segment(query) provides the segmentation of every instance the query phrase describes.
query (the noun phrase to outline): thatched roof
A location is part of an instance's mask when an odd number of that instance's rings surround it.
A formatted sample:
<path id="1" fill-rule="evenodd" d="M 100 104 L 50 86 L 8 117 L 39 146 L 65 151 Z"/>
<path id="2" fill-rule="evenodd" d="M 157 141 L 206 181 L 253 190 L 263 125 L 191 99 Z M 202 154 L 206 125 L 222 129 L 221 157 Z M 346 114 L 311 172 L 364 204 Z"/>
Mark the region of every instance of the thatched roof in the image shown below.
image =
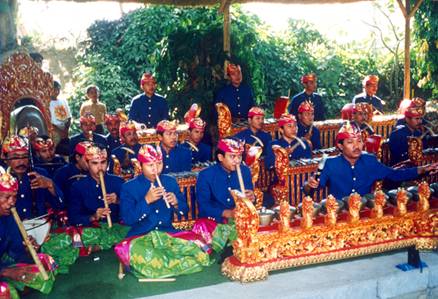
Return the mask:
<path id="1" fill-rule="evenodd" d="M 267 3 L 297 4 L 314 4 L 347 3 L 369 1 L 376 1 L 374 0 L 63 0 L 61 1 L 84 2 L 88 2 L 111 1 L 123 3 L 133 3 L 156 4 L 165 4 L 179 6 L 208 6 L 210 5 L 225 4 L 221 2 L 226 2 L 231 4 L 236 3 L 248 3 L 252 2 Z"/>

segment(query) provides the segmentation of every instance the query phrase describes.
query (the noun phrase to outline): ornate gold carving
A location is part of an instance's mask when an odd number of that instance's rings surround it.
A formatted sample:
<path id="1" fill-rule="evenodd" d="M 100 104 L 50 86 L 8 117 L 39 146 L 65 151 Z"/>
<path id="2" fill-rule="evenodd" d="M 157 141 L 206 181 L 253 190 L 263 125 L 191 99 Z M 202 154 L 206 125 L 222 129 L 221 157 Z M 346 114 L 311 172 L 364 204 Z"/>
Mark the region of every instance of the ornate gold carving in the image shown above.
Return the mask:
<path id="1" fill-rule="evenodd" d="M 120 161 L 119 161 L 115 155 L 111 155 L 111 158 L 113 162 L 113 174 L 117 176 L 121 176 L 122 174 L 122 169 Z"/>
<path id="2" fill-rule="evenodd" d="M 133 165 L 134 172 L 134 176 L 137 176 L 143 173 L 140 162 L 137 159 L 133 158 L 131 160 L 132 167 Z"/>
<path id="3" fill-rule="evenodd" d="M 374 218 L 382 218 L 383 216 L 383 207 L 385 206 L 386 202 L 385 194 L 381 190 L 377 190 L 374 194 L 374 206 L 371 213 L 371 217 Z"/>
<path id="4" fill-rule="evenodd" d="M 332 226 L 336 225 L 337 219 L 337 211 L 339 207 L 339 205 L 335 198 L 331 195 L 329 195 L 326 200 L 326 209 L 327 213 L 325 216 L 324 221 L 325 225 L 330 226 Z"/>
<path id="5" fill-rule="evenodd" d="M 232 119 L 230 110 L 229 109 L 225 104 L 221 103 L 216 103 L 216 108 L 218 116 L 218 124 L 219 136 L 220 138 L 224 138 L 230 136 L 231 134 Z"/>
<path id="6" fill-rule="evenodd" d="M 290 221 L 291 213 L 290 206 L 287 200 L 283 200 L 280 204 L 279 219 L 279 232 L 281 233 L 285 233 L 289 231 L 290 227 Z"/>
<path id="7" fill-rule="evenodd" d="M 3 117 L 1 124 L 1 135 L 6 136 L 9 129 L 10 116 L 16 102 L 21 99 L 26 98 L 32 98 L 42 114 L 50 134 L 52 133 L 52 126 L 50 120 L 50 113 L 49 108 L 50 102 L 50 98 L 53 88 L 53 79 L 51 75 L 45 72 L 25 53 L 16 53 L 9 57 L 0 67 L 0 86 L 1 110 Z"/>
<path id="8" fill-rule="evenodd" d="M 309 196 L 307 196 L 303 199 L 302 204 L 302 211 L 301 228 L 306 229 L 308 229 L 312 227 L 313 223 L 313 218 L 314 210 L 313 199 Z"/>
<path id="9" fill-rule="evenodd" d="M 399 188 L 399 189 L 396 196 L 397 204 L 397 208 L 395 211 L 395 215 L 400 216 L 402 216 L 406 214 L 407 212 L 407 208 L 406 206 L 409 200 L 407 193 L 407 191 L 403 188 Z"/>
<path id="10" fill-rule="evenodd" d="M 431 195 L 431 191 L 428 183 L 424 181 L 418 185 L 418 192 L 419 200 L 417 204 L 417 211 L 420 212 L 424 212 L 428 210 L 429 210 L 430 205 L 429 203 L 429 199 Z"/>
<path id="11" fill-rule="evenodd" d="M 230 191 L 236 205 L 235 212 L 236 229 L 237 233 L 237 239 L 235 242 L 241 246 L 247 246 L 255 241 L 255 237 L 259 228 L 259 217 L 257 211 L 251 201 L 244 197 L 240 192 L 235 190 Z"/>
<path id="12" fill-rule="evenodd" d="M 408 142 L 408 156 L 409 158 L 414 164 L 419 165 L 421 162 L 423 158 L 423 146 L 422 141 L 420 137 L 417 137 L 409 136 L 407 140 Z"/>
<path id="13" fill-rule="evenodd" d="M 350 223 L 355 223 L 359 222 L 360 218 L 360 214 L 359 214 L 361 206 L 361 197 L 358 193 L 354 193 L 350 195 L 348 200 L 349 212 L 349 216 L 348 218 Z"/>
<path id="14" fill-rule="evenodd" d="M 262 207 L 263 203 L 263 193 L 260 188 L 259 188 L 257 183 L 259 179 L 260 171 L 261 167 L 260 166 L 260 159 L 259 159 L 262 153 L 263 149 L 260 147 L 256 146 L 252 146 L 248 144 L 245 145 L 245 150 L 247 158 L 246 161 L 251 160 L 251 163 L 246 164 L 250 169 L 252 182 L 254 187 L 254 192 L 256 200 L 256 209 L 260 209 Z M 251 154 L 251 159 L 247 159 L 249 154 Z M 248 152 L 251 151 L 251 153 Z"/>

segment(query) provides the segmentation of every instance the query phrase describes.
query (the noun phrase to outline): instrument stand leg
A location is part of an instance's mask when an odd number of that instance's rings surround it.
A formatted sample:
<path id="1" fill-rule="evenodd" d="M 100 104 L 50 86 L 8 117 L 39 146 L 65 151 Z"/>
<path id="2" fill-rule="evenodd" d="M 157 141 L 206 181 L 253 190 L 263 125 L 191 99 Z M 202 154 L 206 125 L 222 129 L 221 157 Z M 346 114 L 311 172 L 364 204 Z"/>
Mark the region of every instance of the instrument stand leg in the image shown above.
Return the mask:
<path id="1" fill-rule="evenodd" d="M 423 268 L 428 267 L 426 263 L 422 261 L 421 262 L 420 252 L 414 247 L 410 247 L 407 249 L 408 257 L 407 263 L 403 264 L 399 264 L 395 266 L 403 271 L 409 271 L 415 269 L 420 269 L 420 273 L 422 273 Z"/>
<path id="2" fill-rule="evenodd" d="M 124 265 L 120 262 L 119 261 L 118 277 L 119 280 L 122 280 L 124 278 L 125 274 L 124 269 Z"/>

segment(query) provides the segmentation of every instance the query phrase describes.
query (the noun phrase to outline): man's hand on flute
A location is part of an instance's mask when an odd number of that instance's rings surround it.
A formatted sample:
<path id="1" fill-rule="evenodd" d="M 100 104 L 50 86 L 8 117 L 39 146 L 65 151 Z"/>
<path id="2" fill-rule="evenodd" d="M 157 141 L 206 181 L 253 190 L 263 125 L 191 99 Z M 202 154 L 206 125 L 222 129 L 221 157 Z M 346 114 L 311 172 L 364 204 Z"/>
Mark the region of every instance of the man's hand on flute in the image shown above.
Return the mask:
<path id="1" fill-rule="evenodd" d="M 222 217 L 229 219 L 230 218 L 234 218 L 234 210 L 226 209 L 225 209 L 222 214 Z"/>
<path id="2" fill-rule="evenodd" d="M 146 202 L 149 204 L 153 203 L 160 199 L 160 198 L 164 197 L 165 193 L 166 193 L 164 188 L 162 187 L 156 187 L 152 185 L 151 186 L 145 197 Z"/>
<path id="3" fill-rule="evenodd" d="M 165 192 L 164 199 L 172 206 L 176 209 L 178 208 L 178 202 L 176 197 L 174 193 L 170 192 Z"/>
<path id="4" fill-rule="evenodd" d="M 255 195 L 253 191 L 254 190 L 245 190 L 245 196 L 248 200 L 253 201 L 255 200 Z"/>
<path id="5" fill-rule="evenodd" d="M 98 208 L 96 211 L 96 213 L 90 217 L 90 221 L 92 222 L 94 221 L 98 221 L 103 218 L 110 214 L 111 212 L 110 208 Z"/>
<path id="6" fill-rule="evenodd" d="M 40 246 L 32 236 L 28 236 L 28 240 L 29 242 L 35 250 L 35 251 L 39 251 L 40 247 Z M 28 252 L 30 251 L 28 249 L 25 242 L 23 240 L 23 244 Z"/>
<path id="7" fill-rule="evenodd" d="M 119 200 L 116 193 L 109 193 L 111 194 L 106 194 L 106 197 L 105 197 L 108 204 L 118 204 L 119 202 Z"/>

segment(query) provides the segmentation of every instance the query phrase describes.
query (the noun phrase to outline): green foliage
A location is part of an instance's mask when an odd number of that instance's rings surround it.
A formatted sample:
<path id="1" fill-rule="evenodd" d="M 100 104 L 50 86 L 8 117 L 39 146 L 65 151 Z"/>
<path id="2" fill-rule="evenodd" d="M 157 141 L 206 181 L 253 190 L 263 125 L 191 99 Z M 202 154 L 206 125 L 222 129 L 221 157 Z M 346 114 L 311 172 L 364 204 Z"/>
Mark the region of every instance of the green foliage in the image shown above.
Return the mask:
<path id="1" fill-rule="evenodd" d="M 413 74 L 414 78 L 418 81 L 418 87 L 422 88 L 426 92 L 422 96 L 426 98 L 432 97 L 437 99 L 438 95 L 438 3 L 435 1 L 424 1 L 417 12 L 416 11 L 414 26 L 414 34 L 416 38 L 415 57 L 416 68 Z"/>
<path id="2" fill-rule="evenodd" d="M 213 108 L 211 104 L 215 93 L 224 83 L 223 64 L 226 56 L 223 52 L 222 16 L 217 12 L 217 8 L 178 8 L 167 6 L 153 6 L 137 10 L 116 21 L 97 21 L 88 29 L 89 39 L 81 45 L 81 55 L 78 55 L 79 64 L 75 72 L 77 91 L 71 100 L 73 111 L 77 112 L 82 100 L 85 86 L 95 84 L 99 86 L 102 94 L 101 98 L 107 105 L 109 111 L 128 105 L 131 98 L 140 91 L 138 82 L 143 72 L 150 71 L 155 72 L 158 83 L 158 92 L 166 97 L 175 117 L 181 118 L 192 102 L 200 103 L 203 109 L 202 117 L 208 118 Z M 380 75 L 384 84 L 387 70 L 373 54 L 361 45 L 340 46 L 324 37 L 311 25 L 303 21 L 290 20 L 288 31 L 282 35 L 272 35 L 261 21 L 255 16 L 245 13 L 237 6 L 233 5 L 231 28 L 231 61 L 241 64 L 243 70 L 244 80 L 252 86 L 257 103 L 270 110 L 278 96 L 299 93 L 302 89 L 300 78 L 304 73 L 315 72 L 318 76 L 319 91 L 324 99 L 328 117 L 338 117 L 340 108 L 356 94 L 361 92 L 361 82 L 364 76 L 371 73 Z M 381 86 L 380 95 L 390 98 L 389 89 Z"/>

